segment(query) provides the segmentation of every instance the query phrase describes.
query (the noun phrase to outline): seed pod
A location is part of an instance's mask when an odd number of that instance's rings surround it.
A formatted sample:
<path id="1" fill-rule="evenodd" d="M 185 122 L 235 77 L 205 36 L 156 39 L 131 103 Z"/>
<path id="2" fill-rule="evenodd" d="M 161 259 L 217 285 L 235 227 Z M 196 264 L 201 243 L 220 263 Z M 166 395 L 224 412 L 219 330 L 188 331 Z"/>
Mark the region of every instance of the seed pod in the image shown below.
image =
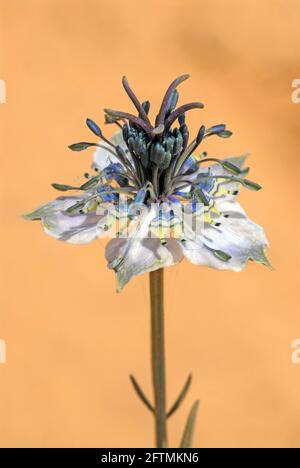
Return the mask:
<path id="1" fill-rule="evenodd" d="M 162 165 L 161 164 L 161 169 L 167 169 L 165 168 L 169 167 L 171 160 L 172 156 L 170 152 L 168 152 L 168 151 L 164 153 L 164 161 Z"/>
<path id="2" fill-rule="evenodd" d="M 182 135 L 180 131 L 178 131 L 178 133 L 175 139 L 173 151 L 174 156 L 175 156 L 179 155 L 182 151 L 183 147 L 183 139 Z"/>
<path id="3" fill-rule="evenodd" d="M 150 154 L 150 158 L 153 163 L 160 167 L 163 163 L 164 157 L 164 153 L 165 153 L 164 149 L 162 145 L 158 143 L 155 143 L 151 145 Z"/>
<path id="4" fill-rule="evenodd" d="M 189 133 L 188 128 L 186 124 L 184 124 L 180 126 L 180 130 L 183 140 L 183 151 L 185 150 L 188 144 L 189 137 Z"/>
<path id="5" fill-rule="evenodd" d="M 165 143 L 165 147 L 166 151 L 168 151 L 172 153 L 173 153 L 173 149 L 175 140 L 175 138 L 171 136 L 167 138 L 166 137 Z"/>

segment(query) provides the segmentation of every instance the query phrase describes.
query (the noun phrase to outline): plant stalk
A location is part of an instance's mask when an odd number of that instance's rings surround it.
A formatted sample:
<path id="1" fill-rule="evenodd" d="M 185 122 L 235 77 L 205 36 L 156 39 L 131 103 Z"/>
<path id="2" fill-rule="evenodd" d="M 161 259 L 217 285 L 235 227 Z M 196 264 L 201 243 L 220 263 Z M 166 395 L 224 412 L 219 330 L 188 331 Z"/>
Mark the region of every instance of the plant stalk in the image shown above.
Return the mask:
<path id="1" fill-rule="evenodd" d="M 154 394 L 154 406 L 156 446 L 158 448 L 167 448 L 167 442 L 166 407 L 166 387 L 165 364 L 164 322 L 164 270 L 160 269 L 150 273 L 150 293 L 151 315 L 151 349 L 152 375 Z"/>

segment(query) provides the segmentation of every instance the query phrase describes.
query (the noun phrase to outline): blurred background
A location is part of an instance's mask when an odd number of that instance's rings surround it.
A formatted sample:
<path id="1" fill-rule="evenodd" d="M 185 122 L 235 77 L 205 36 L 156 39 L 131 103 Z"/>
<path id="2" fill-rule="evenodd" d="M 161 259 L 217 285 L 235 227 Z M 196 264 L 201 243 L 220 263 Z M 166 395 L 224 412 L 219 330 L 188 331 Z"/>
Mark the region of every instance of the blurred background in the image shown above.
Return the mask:
<path id="1" fill-rule="evenodd" d="M 212 139 L 203 147 L 209 154 L 222 157 L 250 152 L 251 179 L 261 183 L 265 189 L 257 193 L 243 191 L 240 200 L 251 218 L 264 227 L 271 244 L 269 255 L 275 267 L 274 271 L 251 263 L 243 273 L 221 272 L 194 266 L 185 262 L 166 272 L 166 320 L 168 403 L 173 402 L 189 372 L 193 371 L 193 384 L 184 404 L 169 423 L 171 446 L 177 447 L 190 406 L 197 397 L 201 402 L 194 447 L 300 447 L 300 364 L 293 364 L 291 342 L 300 337 L 299 300 L 299 153 L 300 106 L 291 102 L 292 81 L 300 77 L 300 0 L 209 0 L 138 0 L 109 2 L 100 0 L 0 0 L 0 78 L 6 82 L 6 104 L 0 104 L 1 192 L 1 290 L 0 337 L 7 342 L 7 364 L 0 364 L 0 446 L 8 447 L 153 447 L 153 420 L 135 396 L 128 379 L 129 373 L 134 373 L 147 393 L 151 396 L 149 337 L 148 276 L 135 277 L 121 294 L 116 294 L 114 273 L 107 269 L 104 254 L 105 240 L 100 240 L 86 246 L 72 246 L 46 236 L 38 223 L 25 222 L 20 215 L 59 195 L 51 186 L 52 182 L 77 183 L 89 169 L 92 152 L 71 153 L 67 144 L 91 138 L 84 121 L 87 116 L 102 124 L 104 107 L 133 110 L 121 86 L 121 78 L 125 73 L 140 99 L 151 99 L 152 108 L 157 109 L 165 89 L 178 74 L 191 73 L 191 79 L 180 87 L 181 101 L 203 101 L 206 109 L 188 113 L 188 123 L 195 133 L 202 122 L 208 125 L 225 122 L 234 133 L 230 140 Z M 108 125 L 105 130 L 109 137 L 114 129 Z"/>

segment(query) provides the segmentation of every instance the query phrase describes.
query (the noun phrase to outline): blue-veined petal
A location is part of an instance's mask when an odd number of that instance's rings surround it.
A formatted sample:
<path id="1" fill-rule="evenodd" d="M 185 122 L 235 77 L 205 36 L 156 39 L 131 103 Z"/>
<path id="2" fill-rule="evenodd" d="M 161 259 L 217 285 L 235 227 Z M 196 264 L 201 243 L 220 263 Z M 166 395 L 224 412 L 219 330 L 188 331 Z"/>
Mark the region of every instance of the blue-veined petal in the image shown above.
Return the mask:
<path id="1" fill-rule="evenodd" d="M 71 213 L 67 211 L 72 207 L 82 204 L 88 203 L 89 197 L 86 193 L 82 196 L 78 197 L 61 197 L 47 204 L 43 205 L 33 212 L 25 215 L 26 219 L 40 219 L 45 232 L 50 236 L 60 240 L 75 244 L 85 244 L 90 242 L 98 237 L 102 236 L 110 227 L 115 220 L 114 214 L 112 212 L 112 205 L 103 203 L 100 207 L 91 211 L 81 212 L 81 210 Z"/>
<path id="2" fill-rule="evenodd" d="M 262 227 L 256 224 L 249 219 L 238 203 L 232 201 L 224 200 L 217 203 L 218 210 L 222 213 L 216 226 L 205 222 L 203 229 L 195 241 L 188 240 L 182 243 L 183 252 L 187 259 L 193 263 L 199 265 L 203 265 L 222 270 L 226 270 L 241 271 L 245 266 L 248 260 L 250 259 L 268 266 L 271 266 L 266 256 L 265 251 L 268 246 L 268 242 Z M 229 260 L 222 260 L 222 256 L 218 252 L 225 253 L 224 259 L 228 254 Z"/>

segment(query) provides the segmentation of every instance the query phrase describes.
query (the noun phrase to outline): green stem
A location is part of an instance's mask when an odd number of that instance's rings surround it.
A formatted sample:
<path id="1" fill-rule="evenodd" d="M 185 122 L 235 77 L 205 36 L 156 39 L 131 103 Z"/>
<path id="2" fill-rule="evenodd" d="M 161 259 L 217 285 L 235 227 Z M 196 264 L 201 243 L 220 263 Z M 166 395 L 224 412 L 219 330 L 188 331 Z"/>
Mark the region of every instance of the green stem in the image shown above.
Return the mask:
<path id="1" fill-rule="evenodd" d="M 151 346 L 152 350 L 151 354 L 152 366 L 152 374 L 154 394 L 156 447 L 159 448 L 163 448 L 167 447 L 166 407 L 166 389 L 165 366 L 164 324 L 164 273 L 163 268 L 150 273 L 150 289 L 151 311 Z"/>

